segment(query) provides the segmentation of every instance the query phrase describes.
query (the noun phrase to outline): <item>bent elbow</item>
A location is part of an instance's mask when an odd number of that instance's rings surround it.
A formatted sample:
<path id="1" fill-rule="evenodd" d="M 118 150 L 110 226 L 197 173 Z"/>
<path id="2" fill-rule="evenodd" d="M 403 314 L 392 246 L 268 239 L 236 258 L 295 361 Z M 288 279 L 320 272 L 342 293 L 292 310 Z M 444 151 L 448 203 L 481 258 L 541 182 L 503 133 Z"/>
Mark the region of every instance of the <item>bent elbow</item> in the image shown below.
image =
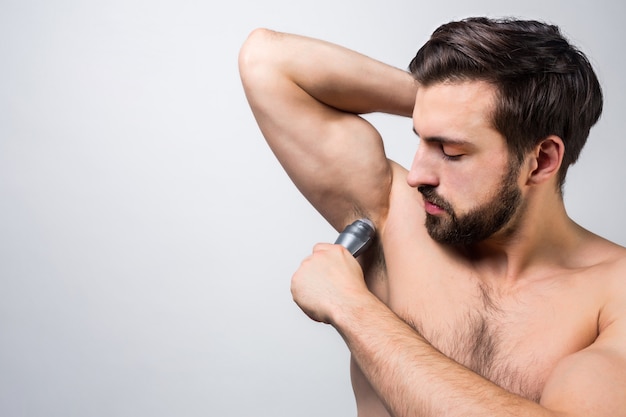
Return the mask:
<path id="1" fill-rule="evenodd" d="M 272 38 L 276 38 L 277 32 L 264 28 L 257 28 L 252 31 L 244 42 L 239 52 L 238 63 L 240 76 L 245 86 L 250 81 L 254 79 L 254 76 L 258 71 L 272 62 L 271 53 L 271 49 Z"/>

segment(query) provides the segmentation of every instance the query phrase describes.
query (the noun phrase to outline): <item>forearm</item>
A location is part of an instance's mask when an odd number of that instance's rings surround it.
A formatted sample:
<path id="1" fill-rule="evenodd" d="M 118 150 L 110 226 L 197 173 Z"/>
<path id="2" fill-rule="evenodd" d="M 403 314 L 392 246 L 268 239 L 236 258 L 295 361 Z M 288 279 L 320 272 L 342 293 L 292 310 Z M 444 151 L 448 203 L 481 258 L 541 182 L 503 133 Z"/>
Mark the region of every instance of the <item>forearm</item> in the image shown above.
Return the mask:
<path id="1" fill-rule="evenodd" d="M 340 46 L 323 41 L 296 35 L 280 33 L 262 29 L 253 32 L 242 49 L 240 61 L 242 76 L 255 71 L 272 72 L 276 77 L 289 79 L 312 97 L 327 105 L 340 110 L 358 114 L 363 113 L 380 112 L 408 116 L 412 114 L 417 86 L 413 78 L 409 73 Z"/>
<path id="2" fill-rule="evenodd" d="M 359 366 L 394 417 L 425 416 L 455 416 L 464 417 L 503 416 L 554 417 L 548 410 L 533 402 L 510 393 L 445 356 L 434 348 L 416 332 L 377 299 L 373 296 L 360 298 L 359 304 L 345 305 L 333 314 L 331 322 L 344 338 Z"/>

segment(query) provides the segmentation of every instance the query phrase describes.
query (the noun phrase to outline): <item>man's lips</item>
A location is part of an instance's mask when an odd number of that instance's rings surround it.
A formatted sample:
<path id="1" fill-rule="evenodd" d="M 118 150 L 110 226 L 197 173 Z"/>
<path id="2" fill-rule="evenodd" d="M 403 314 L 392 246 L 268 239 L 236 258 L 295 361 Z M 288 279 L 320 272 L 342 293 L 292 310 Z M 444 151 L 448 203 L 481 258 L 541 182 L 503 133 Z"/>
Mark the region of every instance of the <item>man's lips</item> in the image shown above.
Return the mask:
<path id="1" fill-rule="evenodd" d="M 424 202 L 425 207 L 425 211 L 429 214 L 433 215 L 437 215 L 445 212 L 446 211 L 439 206 L 425 199 Z"/>

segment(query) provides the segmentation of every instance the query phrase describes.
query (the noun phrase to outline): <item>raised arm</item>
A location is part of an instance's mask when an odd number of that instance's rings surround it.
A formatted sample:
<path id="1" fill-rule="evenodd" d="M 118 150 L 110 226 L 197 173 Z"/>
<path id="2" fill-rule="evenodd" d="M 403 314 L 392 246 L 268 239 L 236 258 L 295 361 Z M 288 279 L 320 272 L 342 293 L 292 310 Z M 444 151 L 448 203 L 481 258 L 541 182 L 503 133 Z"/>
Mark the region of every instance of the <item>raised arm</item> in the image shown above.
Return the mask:
<path id="1" fill-rule="evenodd" d="M 305 37 L 258 29 L 253 32 L 242 47 L 239 61 L 241 77 L 248 100 L 264 137 L 294 183 L 305 196 L 335 228 L 340 229 L 357 215 L 367 215 L 377 222 L 384 216 L 388 203 L 392 175 L 379 133 L 357 114 L 378 111 L 407 116 L 411 116 L 417 87 L 410 74 L 339 46 Z"/>

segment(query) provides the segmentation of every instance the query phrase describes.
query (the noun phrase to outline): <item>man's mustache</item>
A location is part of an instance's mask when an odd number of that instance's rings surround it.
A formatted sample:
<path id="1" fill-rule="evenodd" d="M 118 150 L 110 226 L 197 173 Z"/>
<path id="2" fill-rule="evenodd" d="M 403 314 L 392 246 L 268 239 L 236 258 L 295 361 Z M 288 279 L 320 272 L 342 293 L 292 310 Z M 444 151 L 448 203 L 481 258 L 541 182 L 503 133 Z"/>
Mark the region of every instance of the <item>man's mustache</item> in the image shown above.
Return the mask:
<path id="1" fill-rule="evenodd" d="M 427 185 L 422 185 L 417 188 L 418 190 L 424 197 L 428 202 L 435 205 L 439 207 L 449 214 L 454 215 L 454 211 L 451 205 L 442 197 L 437 194 L 435 187 Z"/>

